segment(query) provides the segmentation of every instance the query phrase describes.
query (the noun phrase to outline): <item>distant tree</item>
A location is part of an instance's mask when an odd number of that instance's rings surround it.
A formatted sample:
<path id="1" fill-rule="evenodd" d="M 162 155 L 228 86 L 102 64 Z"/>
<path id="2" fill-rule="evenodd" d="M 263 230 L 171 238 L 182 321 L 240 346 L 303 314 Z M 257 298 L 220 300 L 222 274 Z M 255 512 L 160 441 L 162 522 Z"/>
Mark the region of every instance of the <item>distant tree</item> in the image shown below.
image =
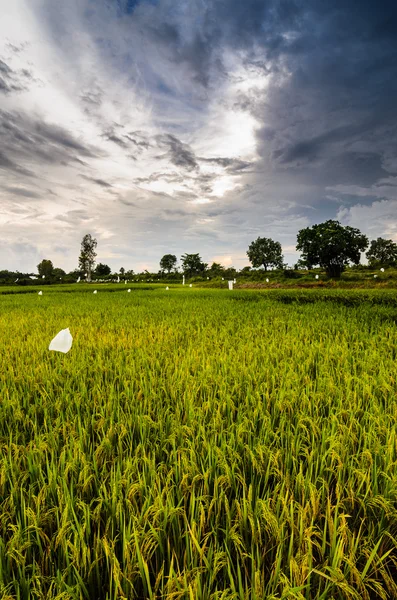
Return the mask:
<path id="1" fill-rule="evenodd" d="M 198 254 L 185 254 L 181 256 L 182 269 L 184 273 L 189 276 L 202 275 L 205 271 L 208 265 L 202 262 L 200 255 Z"/>
<path id="2" fill-rule="evenodd" d="M 251 269 L 251 267 L 250 266 L 246 266 L 244 267 L 240 270 L 241 275 L 242 274 L 246 274 L 250 273 Z"/>
<path id="3" fill-rule="evenodd" d="M 209 275 L 213 277 L 221 276 L 223 275 L 225 271 L 225 267 L 219 263 L 213 262 L 210 267 L 208 271 Z"/>
<path id="4" fill-rule="evenodd" d="M 90 282 L 91 278 L 92 271 L 95 264 L 96 253 L 95 250 L 97 246 L 97 240 L 90 235 L 92 234 L 86 234 L 83 238 L 81 244 L 81 250 L 79 258 L 79 267 L 87 273 L 87 281 Z"/>
<path id="5" fill-rule="evenodd" d="M 64 278 L 66 275 L 65 271 L 63 269 L 59 268 L 54 268 L 52 275 L 53 279 L 54 279 L 57 281 Z"/>
<path id="6" fill-rule="evenodd" d="M 371 241 L 369 249 L 366 254 L 366 257 L 370 266 L 375 266 L 379 264 L 384 265 L 394 265 L 397 261 L 397 244 L 391 240 L 385 239 L 380 237 L 375 240 Z"/>
<path id="7" fill-rule="evenodd" d="M 44 259 L 37 265 L 37 269 L 40 276 L 43 277 L 43 274 L 46 279 L 50 279 L 53 275 L 54 267 L 52 262 L 53 261 Z"/>
<path id="8" fill-rule="evenodd" d="M 122 267 L 121 267 L 119 272 L 121 276 L 124 276 L 125 272 L 125 269 Z"/>
<path id="9" fill-rule="evenodd" d="M 283 268 L 283 258 L 281 245 L 280 243 L 269 238 L 259 238 L 251 243 L 247 252 L 247 255 L 253 267 L 257 268 L 263 266 L 266 272 L 271 265 L 276 268 Z"/>
<path id="10" fill-rule="evenodd" d="M 298 260 L 294 265 L 294 269 L 297 270 L 306 270 L 311 269 L 311 265 L 306 261 L 302 259 L 298 259 Z"/>
<path id="11" fill-rule="evenodd" d="M 360 254 L 368 247 L 368 238 L 357 229 L 347 226 L 342 226 L 338 221 L 332 220 L 300 230 L 297 237 L 297 250 L 302 252 L 302 259 L 311 266 L 318 265 L 326 270 L 329 277 L 339 277 L 349 263 L 359 264 L 360 260 Z"/>
<path id="12" fill-rule="evenodd" d="M 160 261 L 160 267 L 162 271 L 166 271 L 165 270 L 170 274 L 171 270 L 175 268 L 177 262 L 177 258 L 175 255 L 169 254 L 165 254 Z"/>
<path id="13" fill-rule="evenodd" d="M 111 271 L 111 268 L 107 265 L 102 263 L 98 263 L 96 267 L 94 272 L 96 276 L 100 277 L 110 275 Z"/>

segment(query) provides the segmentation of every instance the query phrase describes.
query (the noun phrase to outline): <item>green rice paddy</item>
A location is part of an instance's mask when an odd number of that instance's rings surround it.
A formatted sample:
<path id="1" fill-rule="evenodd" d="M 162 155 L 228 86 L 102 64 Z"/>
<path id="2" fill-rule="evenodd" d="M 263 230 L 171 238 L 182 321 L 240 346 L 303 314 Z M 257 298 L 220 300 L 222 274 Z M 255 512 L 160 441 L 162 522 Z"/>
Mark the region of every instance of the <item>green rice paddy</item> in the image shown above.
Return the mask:
<path id="1" fill-rule="evenodd" d="M 397 599 L 397 295 L 394 291 L 303 290 L 243 291 L 182 289 L 171 286 L 169 291 L 155 286 L 126 293 L 125 287 L 91 288 L 43 288 L 43 294 L 0 294 L 0 600 L 56 599 L 281 600 Z M 69 327 L 74 339 L 72 349 L 65 355 L 48 351 L 48 344 L 59 330 Z"/>

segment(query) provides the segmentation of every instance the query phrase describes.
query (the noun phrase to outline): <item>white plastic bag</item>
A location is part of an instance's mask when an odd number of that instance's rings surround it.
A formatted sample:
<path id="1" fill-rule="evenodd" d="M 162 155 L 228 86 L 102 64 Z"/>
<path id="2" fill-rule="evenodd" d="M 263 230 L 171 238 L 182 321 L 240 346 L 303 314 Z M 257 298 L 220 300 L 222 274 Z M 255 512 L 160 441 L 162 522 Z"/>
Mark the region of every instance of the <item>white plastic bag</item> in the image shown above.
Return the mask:
<path id="1" fill-rule="evenodd" d="M 73 339 L 71 334 L 69 328 L 67 328 L 60 331 L 52 340 L 49 345 L 49 350 L 58 351 L 63 353 L 67 353 L 71 348 Z"/>

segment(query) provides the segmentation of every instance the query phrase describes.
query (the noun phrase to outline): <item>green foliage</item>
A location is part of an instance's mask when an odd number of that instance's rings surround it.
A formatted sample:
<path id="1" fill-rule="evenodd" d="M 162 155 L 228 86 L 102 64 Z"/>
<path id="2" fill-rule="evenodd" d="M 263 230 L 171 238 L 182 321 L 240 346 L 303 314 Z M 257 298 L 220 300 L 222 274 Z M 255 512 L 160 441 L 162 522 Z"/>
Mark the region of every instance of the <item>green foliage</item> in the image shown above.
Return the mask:
<path id="1" fill-rule="evenodd" d="M 283 276 L 288 279 L 297 279 L 301 278 L 304 274 L 300 271 L 292 269 L 284 269 L 283 272 Z"/>
<path id="2" fill-rule="evenodd" d="M 396 294 L 379 292 L 276 290 L 268 292 L 179 289 L 136 290 L 94 295 L 89 285 L 69 286 L 69 294 L 52 287 L 39 300 L 36 293 L 1 297 L 0 322 L 0 446 L 0 596 L 5 599 L 158 600 L 254 600 L 292 598 L 303 600 L 378 600 L 396 598 L 397 530 L 396 492 L 397 405 L 395 401 L 396 325 Z M 70 327 L 75 340 L 67 356 L 48 352 L 48 342 L 63 327 Z"/>
<path id="3" fill-rule="evenodd" d="M 181 256 L 182 269 L 184 273 L 190 277 L 197 275 L 203 275 L 208 265 L 202 262 L 200 255 L 197 253 L 195 254 L 185 254 Z"/>
<path id="4" fill-rule="evenodd" d="M 372 240 L 369 248 L 366 254 L 366 257 L 368 261 L 370 266 L 386 265 L 389 266 L 395 265 L 397 262 L 397 244 L 391 240 L 384 239 L 384 238 L 379 237 L 375 240 Z"/>
<path id="5" fill-rule="evenodd" d="M 83 238 L 81 244 L 81 250 L 79 258 L 79 268 L 83 271 L 87 273 L 87 281 L 91 281 L 91 275 L 95 262 L 96 254 L 95 250 L 97 246 L 97 240 L 90 235 L 92 234 L 86 234 Z"/>
<path id="6" fill-rule="evenodd" d="M 65 278 L 66 274 L 64 270 L 60 268 L 54 268 L 52 275 L 53 277 L 53 281 L 57 282 L 61 281 Z"/>
<path id="7" fill-rule="evenodd" d="M 175 255 L 169 254 L 165 254 L 160 261 L 160 267 L 162 271 L 166 271 L 169 273 L 174 269 L 177 263 L 177 258 Z"/>
<path id="8" fill-rule="evenodd" d="M 42 278 L 43 276 L 47 279 L 51 279 L 53 276 L 54 267 L 52 261 L 47 259 L 43 259 L 37 266 L 38 273 Z"/>
<path id="9" fill-rule="evenodd" d="M 247 255 L 253 267 L 257 268 L 263 266 L 266 272 L 269 267 L 282 268 L 283 264 L 283 258 L 281 245 L 280 243 L 269 238 L 261 238 L 259 237 L 251 243 L 247 252 Z"/>
<path id="10" fill-rule="evenodd" d="M 94 272 L 96 276 L 100 277 L 105 276 L 107 276 L 111 274 L 111 268 L 107 265 L 102 263 L 98 263 L 96 267 Z"/>
<path id="11" fill-rule="evenodd" d="M 368 238 L 357 229 L 349 226 L 342 226 L 338 221 L 332 220 L 300 230 L 297 237 L 297 250 L 302 252 L 302 259 L 310 268 L 317 265 L 325 269 L 329 277 L 339 277 L 350 261 L 356 264 L 360 263 L 360 253 L 364 251 L 368 245 Z"/>
<path id="12" fill-rule="evenodd" d="M 208 274 L 212 277 L 216 277 L 223 276 L 225 271 L 225 267 L 221 264 L 219 263 L 213 262 L 211 266 L 208 270 Z"/>

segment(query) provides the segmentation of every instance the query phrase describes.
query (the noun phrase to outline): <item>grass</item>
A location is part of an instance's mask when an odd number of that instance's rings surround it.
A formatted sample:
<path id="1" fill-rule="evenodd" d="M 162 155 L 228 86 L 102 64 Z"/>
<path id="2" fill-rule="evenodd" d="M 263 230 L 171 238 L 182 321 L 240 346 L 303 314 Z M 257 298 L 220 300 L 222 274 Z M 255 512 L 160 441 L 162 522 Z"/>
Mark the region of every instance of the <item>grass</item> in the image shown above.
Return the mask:
<path id="1" fill-rule="evenodd" d="M 53 599 L 276 600 L 396 599 L 397 593 L 397 511 L 396 298 L 392 291 L 274 290 L 267 292 L 181 289 L 171 287 L 169 292 L 159 288 L 133 289 L 132 294 L 101 291 L 95 296 L 79 288 L 72 295 L 63 288 L 45 289 L 42 298 L 34 294 L 8 294 L 0 296 L 0 373 L 0 599 Z M 69 326 L 75 342 L 67 356 L 47 351 L 52 336 Z"/>

